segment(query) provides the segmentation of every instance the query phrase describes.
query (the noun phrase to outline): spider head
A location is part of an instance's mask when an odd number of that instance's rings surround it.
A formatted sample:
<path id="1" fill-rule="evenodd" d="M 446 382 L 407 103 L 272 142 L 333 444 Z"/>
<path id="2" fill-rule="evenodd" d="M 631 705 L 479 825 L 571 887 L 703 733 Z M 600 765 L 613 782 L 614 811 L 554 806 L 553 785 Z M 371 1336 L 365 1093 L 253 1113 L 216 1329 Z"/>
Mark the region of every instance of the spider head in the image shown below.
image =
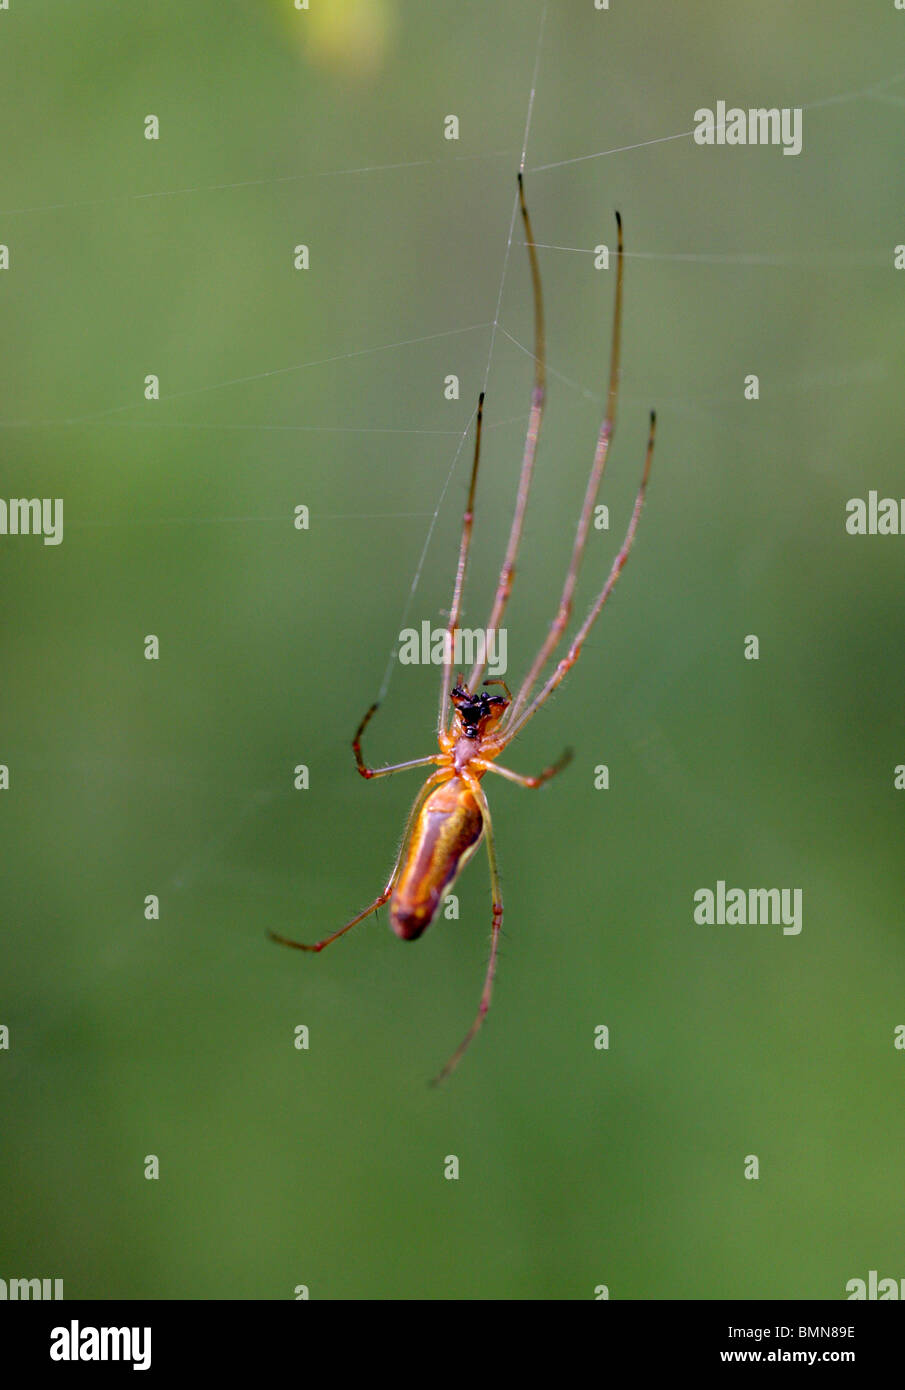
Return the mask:
<path id="1" fill-rule="evenodd" d="M 457 715 L 460 731 L 466 738 L 473 739 L 481 738 L 488 734 L 499 722 L 509 705 L 511 697 L 507 688 L 502 682 L 494 681 L 483 684 L 501 684 L 507 695 L 489 695 L 483 692 L 472 694 L 459 683 L 452 689 L 451 698 Z"/>

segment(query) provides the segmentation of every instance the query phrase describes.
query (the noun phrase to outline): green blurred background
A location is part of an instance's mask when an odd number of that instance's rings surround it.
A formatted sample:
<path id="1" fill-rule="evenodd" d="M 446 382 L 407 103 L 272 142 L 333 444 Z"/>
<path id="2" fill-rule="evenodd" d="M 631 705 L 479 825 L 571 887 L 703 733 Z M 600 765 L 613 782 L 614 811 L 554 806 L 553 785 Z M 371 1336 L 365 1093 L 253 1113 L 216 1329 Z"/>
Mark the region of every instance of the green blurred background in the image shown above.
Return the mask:
<path id="1" fill-rule="evenodd" d="M 12 779 L 0 802 L 4 851 L 0 1071 L 0 1276 L 63 1277 L 68 1297 L 287 1298 L 303 1283 L 314 1298 L 591 1298 L 602 1283 L 614 1298 L 843 1297 L 850 1277 L 903 1276 L 903 1082 L 892 1030 L 905 1021 L 901 835 L 903 539 L 846 535 L 847 498 L 901 493 L 902 240 L 905 13 L 849 1 L 548 4 L 526 162 L 535 233 L 542 250 L 551 373 L 549 407 L 509 629 L 510 675 L 523 670 L 553 611 L 601 412 L 614 281 L 590 256 L 622 209 L 628 246 L 623 397 L 606 490 L 613 528 L 592 535 L 579 599 L 591 599 L 618 544 L 641 468 L 647 408 L 658 407 L 661 431 L 648 505 L 626 575 L 571 680 L 506 758 L 531 773 L 570 743 L 575 763 L 539 795 L 491 780 L 507 913 L 497 993 L 487 1028 L 444 1090 L 425 1085 L 463 1034 L 478 1002 L 490 927 L 484 854 L 459 881 L 461 915 L 406 946 L 374 919 L 317 959 L 271 947 L 266 928 L 314 939 L 368 903 L 384 882 L 419 774 L 365 785 L 351 763 L 350 733 L 377 691 L 402 621 L 438 620 L 449 600 L 470 444 L 443 490 L 487 367 L 543 7 L 532 0 L 312 0 L 308 12 L 280 3 L 14 3 L 0 15 L 1 243 L 3 495 L 64 497 L 64 544 L 0 537 L 0 756 Z M 488 379 L 487 432 L 466 623 L 484 621 L 511 511 L 531 377 L 531 310 L 523 237 L 515 230 Z M 803 149 L 701 149 L 688 136 L 696 108 L 733 104 L 803 106 Z M 397 667 L 366 749 L 378 764 L 432 751 L 436 671 Z M 803 889 L 804 930 L 695 926 L 692 893 L 717 882 Z M 417 591 L 405 607 L 437 502 L 440 508 Z M 160 375 L 161 401 L 143 400 L 146 374 Z M 310 246 L 310 270 L 291 268 L 296 244 Z M 760 661 L 743 660 L 745 635 L 760 636 Z M 760 401 L 744 401 L 746 374 L 760 375 Z M 145 634 L 160 637 L 160 661 L 143 659 Z M 297 763 L 310 767 L 310 790 L 292 790 Z M 144 1180 L 144 1155 L 160 1156 L 160 1180 Z M 611 790 L 594 790 L 596 764 L 610 766 Z M 743 1179 L 745 1155 L 760 1157 L 760 1180 Z M 310 530 L 293 529 L 297 504 L 311 507 Z M 442 138 L 448 113 L 459 115 L 460 140 Z M 160 922 L 143 917 L 149 893 L 160 895 Z M 609 1025 L 610 1050 L 594 1049 L 595 1025 Z M 460 401 L 442 395 L 448 373 L 461 379 Z"/>

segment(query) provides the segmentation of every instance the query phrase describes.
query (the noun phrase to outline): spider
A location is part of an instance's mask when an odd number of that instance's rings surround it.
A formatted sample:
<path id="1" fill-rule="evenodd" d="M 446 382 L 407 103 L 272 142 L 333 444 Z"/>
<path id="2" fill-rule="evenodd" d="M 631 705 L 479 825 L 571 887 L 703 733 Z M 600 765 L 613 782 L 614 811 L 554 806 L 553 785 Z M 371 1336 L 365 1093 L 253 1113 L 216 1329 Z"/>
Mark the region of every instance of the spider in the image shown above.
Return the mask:
<path id="1" fill-rule="evenodd" d="M 448 891 L 483 839 L 487 848 L 492 895 L 491 950 L 478 1011 L 465 1037 L 434 1079 L 436 1085 L 452 1073 L 482 1024 L 491 1004 L 503 912 L 490 809 L 481 780 L 493 772 L 525 788 L 538 788 L 551 779 L 572 758 L 569 750 L 537 776 L 525 776 L 495 762 L 558 687 L 576 662 L 584 642 L 614 588 L 631 549 L 645 496 L 653 454 L 656 416 L 651 412 L 643 474 L 624 540 L 604 583 L 567 650 L 537 690 L 538 683 L 568 624 L 581 563 L 614 428 L 619 380 L 624 259 L 622 221 L 617 212 L 617 268 L 607 403 L 576 532 L 571 559 L 556 613 L 533 663 L 514 699 L 502 680 L 482 680 L 491 635 L 499 631 L 510 595 L 537 451 L 546 393 L 545 327 L 539 265 L 520 171 L 518 175 L 518 197 L 528 253 L 534 303 L 535 373 L 529 420 L 513 518 L 486 634 L 484 659 L 476 662 L 466 682 L 460 673 L 451 689 L 453 641 L 459 619 L 474 518 L 474 506 L 480 456 L 484 393 L 480 395 L 476 413 L 474 454 L 447 630 L 437 723 L 439 753 L 377 768 L 366 765 L 361 752 L 361 739 L 378 706 L 369 707 L 351 743 L 359 773 L 368 780 L 406 770 L 435 765 L 412 806 L 396 862 L 383 890 L 367 908 L 325 939 L 307 944 L 270 932 L 271 940 L 296 949 L 319 952 L 389 901 L 391 929 L 403 940 L 417 939 L 430 924 Z M 501 687 L 504 694 L 487 693 L 489 687 Z"/>

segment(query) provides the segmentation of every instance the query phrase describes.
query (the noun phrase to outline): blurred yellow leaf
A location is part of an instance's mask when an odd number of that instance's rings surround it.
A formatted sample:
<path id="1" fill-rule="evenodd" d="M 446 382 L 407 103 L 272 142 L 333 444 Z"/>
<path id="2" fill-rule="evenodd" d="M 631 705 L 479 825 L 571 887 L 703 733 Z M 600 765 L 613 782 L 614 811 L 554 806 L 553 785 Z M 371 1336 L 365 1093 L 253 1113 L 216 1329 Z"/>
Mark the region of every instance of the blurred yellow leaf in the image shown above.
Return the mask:
<path id="1" fill-rule="evenodd" d="M 382 68 L 396 30 L 397 10 L 396 0 L 308 0 L 309 8 L 304 10 L 291 9 L 290 20 L 311 63 L 344 77 L 366 80 L 376 75 Z"/>

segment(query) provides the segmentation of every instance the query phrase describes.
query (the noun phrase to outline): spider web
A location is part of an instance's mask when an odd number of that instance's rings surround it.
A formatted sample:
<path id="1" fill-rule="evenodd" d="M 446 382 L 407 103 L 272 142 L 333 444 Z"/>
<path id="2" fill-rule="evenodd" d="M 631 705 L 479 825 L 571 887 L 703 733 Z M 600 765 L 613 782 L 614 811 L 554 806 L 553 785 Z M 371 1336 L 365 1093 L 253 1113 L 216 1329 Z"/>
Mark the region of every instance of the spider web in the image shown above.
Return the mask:
<path id="1" fill-rule="evenodd" d="M 50 200 L 0 209 L 4 225 L 15 225 L 15 220 L 85 209 L 103 212 L 134 204 L 148 204 L 306 182 L 314 186 L 338 178 L 373 179 L 453 164 L 518 160 L 531 180 L 560 169 L 692 139 L 691 128 L 532 164 L 529 158 L 535 102 L 543 72 L 548 10 L 546 0 L 536 8 L 536 35 L 531 66 L 524 79 L 526 99 L 520 151 L 500 149 L 473 154 L 399 160 L 297 172 L 66 201 Z M 8 419 L 0 421 L 3 430 L 68 428 L 90 424 L 125 430 L 169 430 L 434 437 L 449 437 L 451 448 L 432 507 L 425 511 L 361 510 L 318 513 L 323 520 L 340 521 L 359 519 L 427 523 L 395 631 L 405 627 L 421 585 L 433 540 L 475 418 L 472 410 L 462 428 L 431 429 L 405 425 L 358 425 L 311 421 L 300 424 L 129 419 L 141 407 L 133 400 L 60 418 Z M 502 309 L 514 244 L 520 245 L 517 195 L 514 191 L 503 244 L 497 293 L 488 317 L 459 326 L 442 325 L 421 334 L 361 345 L 295 362 L 255 368 L 246 373 L 161 393 L 161 403 L 189 401 L 327 366 L 338 367 L 362 359 L 374 359 L 446 340 L 488 337 L 482 386 L 490 383 L 500 338 L 531 360 L 533 350 L 503 322 Z M 625 256 L 629 260 L 820 272 L 878 268 L 885 263 L 879 255 L 849 256 L 792 249 L 782 255 L 757 251 L 653 251 L 631 248 Z M 71 527 L 286 524 L 285 514 L 173 515 L 132 521 L 79 517 L 66 521 Z M 897 109 L 905 104 L 905 96 L 896 90 L 905 82 L 905 68 L 875 81 L 815 99 L 801 107 L 806 112 L 864 101 Z M 874 360 L 829 373 L 812 373 L 808 381 L 783 383 L 775 389 L 787 392 L 816 387 L 834 389 L 871 381 L 883 370 Z M 546 364 L 549 375 L 585 401 L 602 405 L 603 391 L 559 369 L 554 359 Z M 658 396 L 657 405 L 700 415 L 725 397 L 705 391 L 690 401 L 687 396 Z M 593 256 L 595 248 L 540 241 L 538 249 L 552 256 Z M 387 695 L 397 663 L 395 641 L 391 645 L 377 695 L 381 702 Z M 490 423 L 489 430 L 524 421 L 521 415 Z M 623 388 L 623 401 L 633 399 Z"/>

